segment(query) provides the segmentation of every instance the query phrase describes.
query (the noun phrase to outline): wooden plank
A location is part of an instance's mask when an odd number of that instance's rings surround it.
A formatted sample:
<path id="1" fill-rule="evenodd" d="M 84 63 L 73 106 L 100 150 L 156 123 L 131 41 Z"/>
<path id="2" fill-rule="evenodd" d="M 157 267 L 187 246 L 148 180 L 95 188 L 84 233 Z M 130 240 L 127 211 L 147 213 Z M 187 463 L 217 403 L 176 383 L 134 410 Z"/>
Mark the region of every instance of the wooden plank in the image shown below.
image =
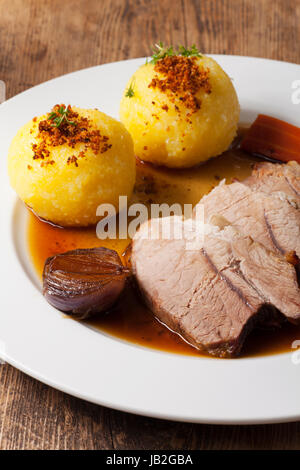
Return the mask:
<path id="1" fill-rule="evenodd" d="M 7 83 L 7 92 L 9 97 L 34 85 L 57 76 L 83 68 L 107 62 L 148 55 L 151 51 L 151 45 L 160 40 L 170 43 L 185 43 L 186 38 L 181 0 L 164 1 L 132 0 L 64 0 L 44 0 L 40 2 L 29 0 L 25 2 L 21 0 L 0 0 L 0 42 L 1 46 L 0 57 L 0 67 L 1 79 Z"/>
<path id="2" fill-rule="evenodd" d="M 300 63 L 300 50 L 298 46 L 300 38 L 300 27 L 299 23 L 300 11 L 300 2 L 296 0 L 265 0 L 261 2 L 254 2 L 250 0 L 220 0 L 212 1 L 184 0 L 184 10 L 187 33 L 187 40 L 189 44 L 196 43 L 203 52 L 254 56 Z"/>

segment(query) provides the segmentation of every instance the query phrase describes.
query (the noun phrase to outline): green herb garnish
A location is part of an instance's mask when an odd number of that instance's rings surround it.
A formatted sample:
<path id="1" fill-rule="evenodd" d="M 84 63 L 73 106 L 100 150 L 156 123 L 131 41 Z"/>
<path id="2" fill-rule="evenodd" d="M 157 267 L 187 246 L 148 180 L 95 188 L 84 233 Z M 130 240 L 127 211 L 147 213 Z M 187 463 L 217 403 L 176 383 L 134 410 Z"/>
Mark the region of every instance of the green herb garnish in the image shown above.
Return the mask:
<path id="1" fill-rule="evenodd" d="M 161 41 L 153 47 L 153 54 L 151 59 L 149 63 L 156 64 L 160 60 L 166 57 L 171 56 L 175 56 L 177 55 L 185 57 L 202 57 L 202 55 L 197 48 L 195 44 L 189 47 L 179 46 L 177 50 L 172 46 L 166 47 Z M 146 63 L 148 63 L 147 59 Z"/>
<path id="2" fill-rule="evenodd" d="M 131 82 L 125 93 L 125 97 L 127 97 L 132 98 L 134 95 L 134 82 Z"/>
<path id="3" fill-rule="evenodd" d="M 178 55 L 180 55 L 186 57 L 190 57 L 194 56 L 198 57 L 202 57 L 202 55 L 198 49 L 197 48 L 195 44 L 189 47 L 191 48 L 187 48 L 183 46 L 179 46 L 178 51 Z"/>
<path id="4" fill-rule="evenodd" d="M 155 64 L 157 63 L 157 61 L 162 59 L 168 56 L 172 56 L 176 55 L 176 51 L 175 53 L 173 46 L 167 47 L 165 47 L 161 41 L 153 47 L 153 54 L 150 63 Z"/>
<path id="5" fill-rule="evenodd" d="M 52 127 L 56 127 L 58 128 L 63 124 L 61 123 L 65 122 L 70 125 L 76 126 L 76 122 L 75 121 L 71 121 L 68 119 L 68 115 L 70 111 L 69 107 L 61 106 L 56 113 L 55 111 L 54 111 L 50 113 L 48 119 L 53 121 Z"/>

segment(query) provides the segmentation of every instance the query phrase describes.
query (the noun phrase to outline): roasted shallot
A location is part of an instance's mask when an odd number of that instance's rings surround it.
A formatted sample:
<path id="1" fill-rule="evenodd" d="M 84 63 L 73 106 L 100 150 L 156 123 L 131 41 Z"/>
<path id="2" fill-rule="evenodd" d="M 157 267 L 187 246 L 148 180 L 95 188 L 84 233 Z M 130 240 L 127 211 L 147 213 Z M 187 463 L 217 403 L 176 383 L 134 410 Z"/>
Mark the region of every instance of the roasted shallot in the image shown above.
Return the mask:
<path id="1" fill-rule="evenodd" d="M 117 252 L 104 248 L 93 248 L 91 249 L 79 249 L 61 254 L 48 258 L 45 264 L 43 275 L 43 294 L 50 304 L 60 310 L 80 320 L 85 319 L 97 313 L 105 312 L 111 308 L 115 303 L 124 289 L 126 282 L 126 278 L 130 275 L 130 271 L 123 265 Z"/>

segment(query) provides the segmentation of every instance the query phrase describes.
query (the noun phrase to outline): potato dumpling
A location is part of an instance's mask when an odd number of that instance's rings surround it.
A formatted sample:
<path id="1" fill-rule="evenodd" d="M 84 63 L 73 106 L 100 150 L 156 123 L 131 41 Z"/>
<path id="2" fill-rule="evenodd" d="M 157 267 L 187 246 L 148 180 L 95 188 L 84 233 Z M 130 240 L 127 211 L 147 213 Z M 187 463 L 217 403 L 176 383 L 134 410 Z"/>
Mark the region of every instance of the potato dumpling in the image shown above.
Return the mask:
<path id="1" fill-rule="evenodd" d="M 236 134 L 239 117 L 239 105 L 237 95 L 230 79 L 216 61 L 211 58 L 199 54 L 195 56 L 189 57 L 179 55 L 167 56 L 154 63 L 148 63 L 140 67 L 130 79 L 122 97 L 120 109 L 120 116 L 121 120 L 133 138 L 136 155 L 141 159 L 159 165 L 175 168 L 191 167 L 220 154 L 227 149 Z"/>
<path id="2" fill-rule="evenodd" d="M 66 107 L 62 105 L 56 105 L 51 113 L 32 120 L 26 124 L 18 131 L 11 144 L 8 157 L 8 169 L 11 184 L 21 199 L 40 217 L 60 226 L 87 226 L 95 223 L 100 219 L 96 215 L 97 207 L 103 203 L 113 204 L 117 211 L 120 195 L 130 197 L 135 183 L 136 170 L 132 138 L 121 123 L 97 110 Z"/>

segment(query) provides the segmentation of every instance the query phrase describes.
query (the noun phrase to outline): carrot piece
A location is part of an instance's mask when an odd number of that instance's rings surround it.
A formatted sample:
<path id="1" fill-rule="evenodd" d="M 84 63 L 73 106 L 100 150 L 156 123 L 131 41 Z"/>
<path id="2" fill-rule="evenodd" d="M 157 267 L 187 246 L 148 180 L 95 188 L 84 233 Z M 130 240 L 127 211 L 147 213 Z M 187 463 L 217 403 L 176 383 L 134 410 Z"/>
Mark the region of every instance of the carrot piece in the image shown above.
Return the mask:
<path id="1" fill-rule="evenodd" d="M 249 153 L 265 156 L 269 158 L 286 162 L 292 160 L 294 160 L 300 163 L 300 128 L 278 119 L 265 115 L 260 114 L 256 119 L 249 129 L 241 143 L 240 148 Z"/>

